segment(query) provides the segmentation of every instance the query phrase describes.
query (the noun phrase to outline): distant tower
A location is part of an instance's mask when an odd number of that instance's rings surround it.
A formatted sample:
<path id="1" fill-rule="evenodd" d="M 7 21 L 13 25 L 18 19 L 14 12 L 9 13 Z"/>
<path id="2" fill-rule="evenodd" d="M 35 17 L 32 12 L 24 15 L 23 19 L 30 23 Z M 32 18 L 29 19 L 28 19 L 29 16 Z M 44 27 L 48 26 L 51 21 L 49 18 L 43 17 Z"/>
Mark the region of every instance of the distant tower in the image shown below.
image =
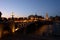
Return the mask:
<path id="1" fill-rule="evenodd" d="M 46 13 L 46 18 L 44 19 L 48 20 L 48 13 Z"/>
<path id="2" fill-rule="evenodd" d="M 14 20 L 14 16 L 12 11 L 12 20 Z"/>
<path id="3" fill-rule="evenodd" d="M 1 17 L 2 13 L 0 11 L 0 19 L 1 21 Z"/>

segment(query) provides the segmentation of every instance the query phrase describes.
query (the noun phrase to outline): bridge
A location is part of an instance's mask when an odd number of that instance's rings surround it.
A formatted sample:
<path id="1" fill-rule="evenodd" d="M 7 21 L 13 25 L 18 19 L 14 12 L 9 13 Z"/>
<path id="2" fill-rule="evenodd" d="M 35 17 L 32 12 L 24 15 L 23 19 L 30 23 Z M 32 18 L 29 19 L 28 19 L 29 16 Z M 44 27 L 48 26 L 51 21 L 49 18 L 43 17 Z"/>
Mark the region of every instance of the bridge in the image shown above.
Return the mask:
<path id="1" fill-rule="evenodd" d="M 38 29 L 44 25 L 49 25 L 54 23 L 50 21 L 38 21 L 34 22 L 28 22 L 30 23 L 25 22 L 24 23 L 20 22 L 22 23 L 18 22 L 19 30 L 23 32 L 24 34 L 29 33 L 31 33 Z"/>
<path id="2" fill-rule="evenodd" d="M 1 24 L 0 27 L 2 24 L 2 30 L 0 30 L 0 39 L 2 35 L 2 33 L 5 34 L 10 33 L 10 32 L 14 33 L 19 31 L 19 32 L 24 34 L 28 34 L 33 32 L 39 28 L 43 25 L 52 24 L 54 22 L 46 21 L 41 21 L 29 22 L 14 22 L 10 21 L 12 22 L 6 22 Z M 3 32 L 1 32 L 1 31 L 2 31 Z"/>

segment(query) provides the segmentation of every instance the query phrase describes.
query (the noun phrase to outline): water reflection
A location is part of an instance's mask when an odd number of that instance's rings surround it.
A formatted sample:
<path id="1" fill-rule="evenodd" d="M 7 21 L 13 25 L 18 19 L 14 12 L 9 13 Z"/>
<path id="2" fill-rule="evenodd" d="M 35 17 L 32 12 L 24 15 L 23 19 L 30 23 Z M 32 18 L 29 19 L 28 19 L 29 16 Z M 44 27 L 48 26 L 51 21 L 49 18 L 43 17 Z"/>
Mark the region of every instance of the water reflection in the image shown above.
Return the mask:
<path id="1" fill-rule="evenodd" d="M 43 35 L 48 36 L 53 34 L 54 35 L 60 35 L 60 22 L 53 22 L 53 24 L 51 25 L 44 25 L 40 28 L 37 30 L 36 30 L 35 34 L 37 35 L 41 35 L 42 36 Z"/>
<path id="2" fill-rule="evenodd" d="M 36 33 L 37 35 L 41 35 L 41 36 L 45 34 L 46 35 L 50 34 L 48 33 L 52 34 L 53 29 L 53 25 L 43 25 L 42 27 L 37 30 L 36 29 Z"/>

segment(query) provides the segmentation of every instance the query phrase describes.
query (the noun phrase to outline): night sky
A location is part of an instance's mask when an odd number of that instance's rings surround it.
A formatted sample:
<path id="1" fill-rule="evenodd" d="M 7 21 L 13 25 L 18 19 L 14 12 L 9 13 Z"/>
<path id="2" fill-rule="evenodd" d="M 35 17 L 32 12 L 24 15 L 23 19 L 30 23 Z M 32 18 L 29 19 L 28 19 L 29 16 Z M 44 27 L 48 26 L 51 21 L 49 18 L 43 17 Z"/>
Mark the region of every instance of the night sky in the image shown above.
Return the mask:
<path id="1" fill-rule="evenodd" d="M 58 15 L 59 17 L 60 13 L 60 0 L 0 0 L 0 11 L 4 14 L 1 16 L 6 17 L 11 17 L 12 11 L 14 13 L 15 17 L 26 17 L 30 15 L 36 15 L 34 14 L 45 16 L 45 15 L 47 12 L 49 16 L 54 16 Z"/>

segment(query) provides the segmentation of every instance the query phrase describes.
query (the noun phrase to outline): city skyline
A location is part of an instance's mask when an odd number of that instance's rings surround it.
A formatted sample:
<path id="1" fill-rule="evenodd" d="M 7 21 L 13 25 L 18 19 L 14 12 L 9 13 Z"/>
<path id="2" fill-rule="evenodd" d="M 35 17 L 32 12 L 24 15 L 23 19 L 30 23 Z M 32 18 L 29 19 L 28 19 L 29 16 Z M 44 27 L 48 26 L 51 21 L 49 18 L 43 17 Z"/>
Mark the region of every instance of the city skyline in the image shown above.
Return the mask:
<path id="1" fill-rule="evenodd" d="M 49 16 L 53 16 L 60 15 L 60 0 L 0 0 L 0 6 L 1 4 L 0 9 L 0 11 L 4 14 L 1 16 L 6 17 L 11 17 L 12 11 L 14 13 L 15 17 L 26 17 L 30 15 L 35 15 L 35 14 L 43 16 L 45 16 L 46 12 L 47 12 Z"/>

